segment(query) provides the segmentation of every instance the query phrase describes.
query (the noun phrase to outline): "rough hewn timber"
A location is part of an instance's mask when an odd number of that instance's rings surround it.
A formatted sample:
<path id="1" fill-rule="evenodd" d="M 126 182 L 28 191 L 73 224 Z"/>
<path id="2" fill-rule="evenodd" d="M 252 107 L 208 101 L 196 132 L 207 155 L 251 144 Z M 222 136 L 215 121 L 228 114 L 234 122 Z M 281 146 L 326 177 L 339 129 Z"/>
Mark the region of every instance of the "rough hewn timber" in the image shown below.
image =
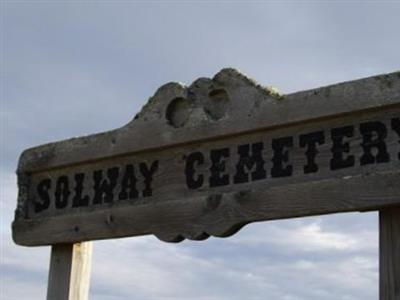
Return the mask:
<path id="1" fill-rule="evenodd" d="M 249 222 L 341 212 L 373 210 L 400 204 L 400 73 L 397 72 L 282 96 L 277 96 L 233 69 L 224 69 L 212 79 L 200 78 L 188 87 L 173 82 L 161 87 L 133 120 L 124 127 L 108 132 L 49 144 L 26 150 L 21 156 L 18 169 L 19 197 L 13 229 L 14 240 L 19 244 L 30 246 L 149 234 L 154 234 L 165 241 L 180 241 L 185 238 L 200 240 L 210 236 L 229 236 Z"/>

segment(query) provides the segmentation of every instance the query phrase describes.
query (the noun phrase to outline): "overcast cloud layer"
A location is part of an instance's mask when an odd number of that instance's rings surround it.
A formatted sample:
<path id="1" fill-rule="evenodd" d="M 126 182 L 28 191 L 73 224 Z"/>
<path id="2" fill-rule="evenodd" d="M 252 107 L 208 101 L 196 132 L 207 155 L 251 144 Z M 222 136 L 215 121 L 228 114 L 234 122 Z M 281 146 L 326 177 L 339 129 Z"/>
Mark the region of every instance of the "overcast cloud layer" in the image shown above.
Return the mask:
<path id="1" fill-rule="evenodd" d="M 217 2 L 136 2 L 132 1 L 98 2 L 2 1 L 1 6 L 1 159 L 0 163 L 1 237 L 1 283 L 0 298 L 5 300 L 45 299 L 50 247 L 26 248 L 13 245 L 10 228 L 17 194 L 15 171 L 19 154 L 26 148 L 52 141 L 118 128 L 128 122 L 160 85 L 170 81 L 179 81 L 189 84 L 198 77 L 211 77 L 223 67 L 236 67 L 262 84 L 277 86 L 283 94 L 324 85 L 399 70 L 400 40 L 398 36 L 400 25 L 400 2 L 314 2 Z M 251 224 L 229 239 L 212 239 L 202 242 L 189 242 L 173 245 L 160 242 L 154 236 L 94 242 L 93 273 L 90 294 L 91 299 L 108 300 L 136 299 L 141 300 L 193 299 L 197 300 L 250 299 L 317 300 L 370 300 L 378 298 L 378 246 L 377 213 L 346 214 Z"/>

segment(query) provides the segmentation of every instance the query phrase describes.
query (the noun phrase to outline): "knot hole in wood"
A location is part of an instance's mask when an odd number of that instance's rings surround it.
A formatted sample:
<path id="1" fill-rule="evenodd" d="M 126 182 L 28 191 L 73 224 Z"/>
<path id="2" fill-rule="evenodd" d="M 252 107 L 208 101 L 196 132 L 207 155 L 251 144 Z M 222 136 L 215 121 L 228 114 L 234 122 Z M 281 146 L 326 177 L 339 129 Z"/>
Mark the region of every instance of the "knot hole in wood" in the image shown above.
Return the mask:
<path id="1" fill-rule="evenodd" d="M 210 101 L 208 101 L 208 102 L 204 108 L 204 110 L 209 117 L 213 120 L 218 120 L 224 117 L 225 116 L 229 106 L 230 102 L 228 94 L 225 89 L 219 88 L 221 89 L 216 89 L 211 91 L 208 96 L 209 96 Z"/>
<path id="2" fill-rule="evenodd" d="M 190 113 L 192 109 L 190 104 L 188 100 L 182 97 L 177 97 L 172 100 L 167 107 L 166 112 L 166 120 L 167 118 L 169 124 L 176 128 L 182 127 L 187 121 L 189 117 Z"/>

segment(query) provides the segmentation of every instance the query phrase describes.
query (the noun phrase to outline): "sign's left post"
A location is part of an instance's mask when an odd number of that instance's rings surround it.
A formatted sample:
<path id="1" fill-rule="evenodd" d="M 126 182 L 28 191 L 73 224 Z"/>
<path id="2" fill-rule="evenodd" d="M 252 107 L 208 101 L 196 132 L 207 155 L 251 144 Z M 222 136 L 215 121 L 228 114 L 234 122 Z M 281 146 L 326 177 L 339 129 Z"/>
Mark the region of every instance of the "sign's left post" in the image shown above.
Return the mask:
<path id="1" fill-rule="evenodd" d="M 92 247 L 92 242 L 81 242 L 83 243 L 69 244 L 57 244 L 52 246 L 48 282 L 47 300 L 87 300 L 89 294 L 91 267 Z"/>

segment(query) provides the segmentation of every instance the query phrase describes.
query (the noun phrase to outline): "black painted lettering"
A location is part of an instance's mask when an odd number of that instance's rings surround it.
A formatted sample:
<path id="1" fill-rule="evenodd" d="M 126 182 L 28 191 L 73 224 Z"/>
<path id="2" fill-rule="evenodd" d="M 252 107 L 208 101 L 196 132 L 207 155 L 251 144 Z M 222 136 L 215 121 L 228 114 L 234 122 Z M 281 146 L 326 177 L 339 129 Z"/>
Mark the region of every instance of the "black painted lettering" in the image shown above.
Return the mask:
<path id="1" fill-rule="evenodd" d="M 154 174 L 158 169 L 158 160 L 155 160 L 149 169 L 146 163 L 140 163 L 139 168 L 140 166 L 140 171 L 144 178 L 144 181 L 145 187 L 143 191 L 143 197 L 147 197 L 152 196 L 152 186 L 151 186 L 153 179 Z"/>
<path id="2" fill-rule="evenodd" d="M 391 126 L 394 131 L 398 134 L 398 135 L 400 139 L 400 118 L 393 118 L 391 121 Z M 400 161 L 400 151 L 398 154 L 398 158 Z M 399 142 L 400 144 L 400 140 L 399 138 Z"/>
<path id="3" fill-rule="evenodd" d="M 38 201 L 39 199 L 35 199 L 34 204 L 34 209 L 35 213 L 38 213 L 49 208 L 50 204 L 50 200 L 49 191 L 51 187 L 51 180 L 49 179 L 44 179 L 39 183 L 37 187 L 37 191 L 40 201 Z"/>
<path id="4" fill-rule="evenodd" d="M 119 200 L 130 200 L 138 198 L 138 191 L 136 187 L 137 179 L 135 175 L 134 166 L 130 164 L 125 166 L 125 172 L 123 178 L 122 176 L 121 186 L 121 190 L 119 194 Z"/>
<path id="5" fill-rule="evenodd" d="M 190 189 L 195 189 L 200 188 L 203 184 L 204 180 L 204 176 L 200 174 L 195 177 L 195 165 L 200 165 L 204 164 L 204 157 L 202 153 L 200 152 L 195 152 L 190 154 L 189 154 L 186 159 L 185 172 L 187 187 Z"/>
<path id="6" fill-rule="evenodd" d="M 239 145 L 238 148 L 239 160 L 236 166 L 236 173 L 234 177 L 234 183 L 242 183 L 249 182 L 249 171 L 251 171 L 251 180 L 254 181 L 258 180 L 265 179 L 267 175 L 264 166 L 265 162 L 262 155 L 263 143 L 259 142 L 251 145 L 252 154 L 250 156 L 250 144 Z"/>
<path id="7" fill-rule="evenodd" d="M 376 120 L 375 122 L 369 122 L 360 124 L 360 132 L 363 139 L 361 145 L 363 149 L 363 154 L 360 159 L 360 164 L 363 165 L 378 163 L 382 163 L 389 162 L 390 158 L 385 141 L 387 134 L 387 130 L 385 124 Z M 372 149 L 376 149 L 376 155 L 373 154 Z"/>
<path id="8" fill-rule="evenodd" d="M 209 183 L 210 187 L 215 187 L 227 185 L 229 184 L 229 175 L 224 173 L 226 170 L 226 163 L 225 159 L 229 157 L 230 153 L 229 148 L 220 148 L 222 149 L 211 150 L 210 153 L 210 157 L 212 165 L 211 164 L 210 171 L 211 175 L 210 173 Z"/>
<path id="9" fill-rule="evenodd" d="M 116 167 L 107 169 L 107 178 L 103 179 L 103 170 L 97 170 L 93 172 L 94 188 L 94 193 L 93 204 L 101 204 L 105 202 L 112 202 L 114 197 L 113 192 L 117 182 L 119 171 L 118 167 Z"/>
<path id="10" fill-rule="evenodd" d="M 55 206 L 57 209 L 61 209 L 65 208 L 68 204 L 68 199 L 70 195 L 69 185 L 69 181 L 67 176 L 60 176 L 57 180 L 56 184 L 55 195 Z"/>
<path id="11" fill-rule="evenodd" d="M 299 139 L 299 143 L 301 148 L 307 147 L 305 153 L 307 159 L 307 163 L 303 168 L 305 174 L 318 172 L 318 166 L 315 161 L 316 156 L 318 153 L 317 144 L 321 145 L 325 143 L 325 136 L 323 131 L 317 131 L 311 133 L 300 135 Z"/>
<path id="12" fill-rule="evenodd" d="M 331 170 L 336 170 L 351 167 L 353 167 L 355 163 L 354 155 L 349 155 L 346 157 L 343 155 L 350 152 L 350 146 L 349 142 L 344 142 L 345 137 L 349 138 L 354 136 L 354 126 L 344 126 L 346 127 L 335 128 L 331 130 L 331 136 L 333 144 L 331 150 L 332 154 L 332 158 L 330 161 L 330 166 Z"/>
<path id="13" fill-rule="evenodd" d="M 77 207 L 88 206 L 89 204 L 89 196 L 85 195 L 86 196 L 82 196 L 83 189 L 83 185 L 85 178 L 85 174 L 83 173 L 77 173 L 79 174 L 75 174 L 74 179 L 75 177 L 75 190 L 74 188 L 75 193 L 74 197 L 72 201 L 72 205 L 73 207 Z"/>
<path id="14" fill-rule="evenodd" d="M 274 152 L 272 160 L 273 164 L 271 171 L 271 177 L 282 177 L 291 176 L 293 171 L 293 166 L 287 164 L 286 166 L 282 165 L 289 162 L 289 152 L 287 148 L 293 147 L 293 137 L 282 137 L 284 138 L 272 139 L 272 147 Z"/>

